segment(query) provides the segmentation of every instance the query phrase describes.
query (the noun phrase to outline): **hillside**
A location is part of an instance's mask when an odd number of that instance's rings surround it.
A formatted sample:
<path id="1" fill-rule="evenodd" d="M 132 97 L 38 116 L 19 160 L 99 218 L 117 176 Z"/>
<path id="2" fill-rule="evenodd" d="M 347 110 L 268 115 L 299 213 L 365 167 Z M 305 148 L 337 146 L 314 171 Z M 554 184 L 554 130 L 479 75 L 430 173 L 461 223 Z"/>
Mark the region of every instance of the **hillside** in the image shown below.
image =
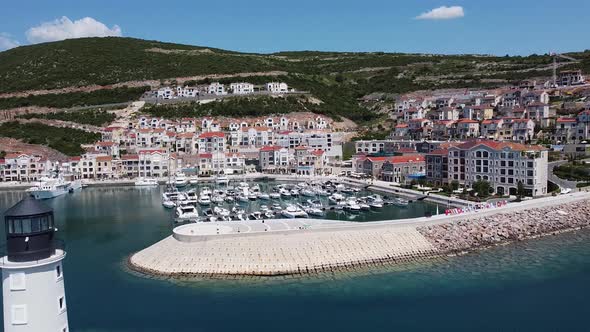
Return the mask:
<path id="1" fill-rule="evenodd" d="M 127 84 L 140 87 L 146 80 L 165 81 L 173 83 L 175 79 L 190 77 L 212 77 L 206 80 L 219 80 L 215 75 L 223 74 L 231 76 L 220 80 L 225 83 L 238 80 L 262 83 L 271 80 L 280 80 L 301 91 L 308 91 L 322 103 L 312 108 L 314 112 L 336 117 L 345 116 L 357 122 L 367 122 L 379 117 L 371 110 L 358 104 L 358 98 L 375 92 L 396 93 L 443 88 L 466 88 L 495 87 L 525 79 L 550 77 L 552 58 L 547 55 L 533 55 L 525 57 L 505 57 L 470 55 L 431 55 L 388 53 L 318 52 L 313 51 L 283 52 L 272 54 L 248 54 L 217 49 L 127 38 L 106 38 L 83 38 L 19 47 L 0 53 L 0 93 L 53 89 L 74 88 L 74 94 L 76 88 L 100 85 L 110 89 L 112 84 Z M 68 102 L 60 103 L 50 98 L 52 104 L 62 104 L 91 105 L 84 98 L 96 98 L 90 93 L 86 95 L 60 95 Z M 24 97 L 3 102 L 7 105 L 36 105 L 41 102 L 48 105 L 47 98 Z M 583 61 L 570 67 L 579 67 L 590 71 L 590 51 L 569 54 Z M 241 77 L 236 75 L 245 73 L 254 73 L 259 76 Z M 270 72 L 281 72 L 280 76 L 264 76 Z"/>

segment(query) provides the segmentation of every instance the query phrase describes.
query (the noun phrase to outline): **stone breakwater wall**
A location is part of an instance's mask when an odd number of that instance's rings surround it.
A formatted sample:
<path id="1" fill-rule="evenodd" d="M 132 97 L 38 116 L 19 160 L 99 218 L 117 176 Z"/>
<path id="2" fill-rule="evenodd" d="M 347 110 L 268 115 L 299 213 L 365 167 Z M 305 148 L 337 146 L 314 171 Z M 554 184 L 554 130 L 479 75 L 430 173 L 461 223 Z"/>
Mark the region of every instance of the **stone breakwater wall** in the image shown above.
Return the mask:
<path id="1" fill-rule="evenodd" d="M 227 238 L 212 239 L 196 242 L 183 242 L 169 237 L 131 256 L 128 261 L 131 269 L 147 274 L 166 277 L 190 277 L 234 275 L 271 276 L 314 273 L 342 270 L 368 265 L 409 262 L 437 255 L 437 251 L 433 245 L 413 227 L 372 227 L 364 229 L 336 229 L 316 231 L 296 231 L 280 234 L 266 234 Z"/>
<path id="2" fill-rule="evenodd" d="M 418 227 L 417 229 L 440 253 L 461 253 L 467 251 L 546 235 L 559 233 L 565 231 L 590 227 L 590 200 L 584 200 L 573 203 L 569 203 L 548 207 L 538 207 L 507 213 L 501 213 L 489 216 L 436 225 Z"/>

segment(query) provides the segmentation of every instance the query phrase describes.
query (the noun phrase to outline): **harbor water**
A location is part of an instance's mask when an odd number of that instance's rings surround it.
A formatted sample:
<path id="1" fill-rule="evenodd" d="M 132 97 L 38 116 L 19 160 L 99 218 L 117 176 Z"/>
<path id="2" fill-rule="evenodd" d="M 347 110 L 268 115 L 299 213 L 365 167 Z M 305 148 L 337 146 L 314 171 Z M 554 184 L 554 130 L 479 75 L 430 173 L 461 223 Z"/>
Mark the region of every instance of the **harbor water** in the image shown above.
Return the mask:
<path id="1" fill-rule="evenodd" d="M 164 209 L 161 204 L 161 188 L 105 187 L 92 188 L 46 201 L 55 211 L 59 237 L 66 241 L 67 256 L 64 263 L 67 302 L 71 331 L 298 331 L 390 331 L 394 330 L 465 331 L 589 331 L 590 327 L 587 318 L 590 314 L 590 231 L 579 231 L 495 248 L 463 256 L 399 266 L 373 268 L 338 274 L 330 274 L 299 278 L 290 277 L 226 280 L 171 280 L 153 279 L 128 271 L 125 263 L 128 256 L 171 234 L 173 211 Z M 353 221 L 366 221 L 415 217 L 436 211 L 436 206 L 425 202 L 415 202 L 404 208 L 386 206 L 380 212 L 360 212 Z M 0 212 L 5 210 L 24 196 L 24 192 L 0 192 Z M 348 215 L 329 212 L 327 219 L 346 219 Z"/>

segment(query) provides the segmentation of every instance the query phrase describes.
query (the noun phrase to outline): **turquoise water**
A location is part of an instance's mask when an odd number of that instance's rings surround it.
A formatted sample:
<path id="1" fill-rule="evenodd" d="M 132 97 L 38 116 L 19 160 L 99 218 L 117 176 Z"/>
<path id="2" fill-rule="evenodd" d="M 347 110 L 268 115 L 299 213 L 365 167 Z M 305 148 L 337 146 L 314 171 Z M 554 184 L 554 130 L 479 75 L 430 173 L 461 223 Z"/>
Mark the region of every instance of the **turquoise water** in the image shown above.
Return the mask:
<path id="1" fill-rule="evenodd" d="M 60 237 L 66 240 L 68 253 L 64 266 L 70 326 L 72 331 L 364 331 L 424 330 L 437 331 L 588 331 L 590 312 L 590 232 L 586 231 L 560 235 L 497 248 L 461 257 L 402 266 L 361 270 L 351 273 L 304 278 L 180 281 L 150 279 L 127 271 L 124 263 L 127 256 L 169 235 L 171 212 L 162 208 L 158 191 L 130 188 L 93 188 L 47 201 L 55 210 Z M 0 207 L 2 211 L 17 201 L 24 193 L 0 193 Z"/>

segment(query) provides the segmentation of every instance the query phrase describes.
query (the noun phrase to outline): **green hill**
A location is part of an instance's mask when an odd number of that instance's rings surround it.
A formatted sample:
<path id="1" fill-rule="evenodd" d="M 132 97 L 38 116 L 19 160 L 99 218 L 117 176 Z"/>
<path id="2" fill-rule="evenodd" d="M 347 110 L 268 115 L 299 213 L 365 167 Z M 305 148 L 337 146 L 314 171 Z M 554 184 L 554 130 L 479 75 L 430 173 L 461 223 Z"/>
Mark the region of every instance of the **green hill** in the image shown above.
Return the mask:
<path id="1" fill-rule="evenodd" d="M 369 52 L 318 52 L 314 51 L 286 52 L 271 54 L 248 54 L 218 49 L 128 38 L 109 37 L 105 38 L 83 38 L 19 47 L 0 53 L 0 93 L 20 91 L 111 84 L 132 81 L 172 79 L 178 77 L 255 72 L 283 71 L 288 74 L 278 77 L 241 77 L 227 78 L 222 81 L 242 80 L 254 83 L 263 83 L 269 80 L 282 80 L 299 90 L 308 91 L 321 102 L 313 111 L 335 117 L 344 116 L 360 122 L 372 120 L 377 116 L 370 110 L 358 104 L 357 98 L 374 92 L 397 93 L 426 89 L 495 87 L 525 79 L 550 76 L 552 59 L 549 55 L 533 55 L 525 57 L 466 55 L 434 55 Z M 569 54 L 583 61 L 571 66 L 590 71 L 590 51 Z M 10 103 L 28 103 L 33 105 L 43 98 L 14 100 Z M 78 104 L 90 104 L 78 96 L 62 97 L 74 101 Z"/>

